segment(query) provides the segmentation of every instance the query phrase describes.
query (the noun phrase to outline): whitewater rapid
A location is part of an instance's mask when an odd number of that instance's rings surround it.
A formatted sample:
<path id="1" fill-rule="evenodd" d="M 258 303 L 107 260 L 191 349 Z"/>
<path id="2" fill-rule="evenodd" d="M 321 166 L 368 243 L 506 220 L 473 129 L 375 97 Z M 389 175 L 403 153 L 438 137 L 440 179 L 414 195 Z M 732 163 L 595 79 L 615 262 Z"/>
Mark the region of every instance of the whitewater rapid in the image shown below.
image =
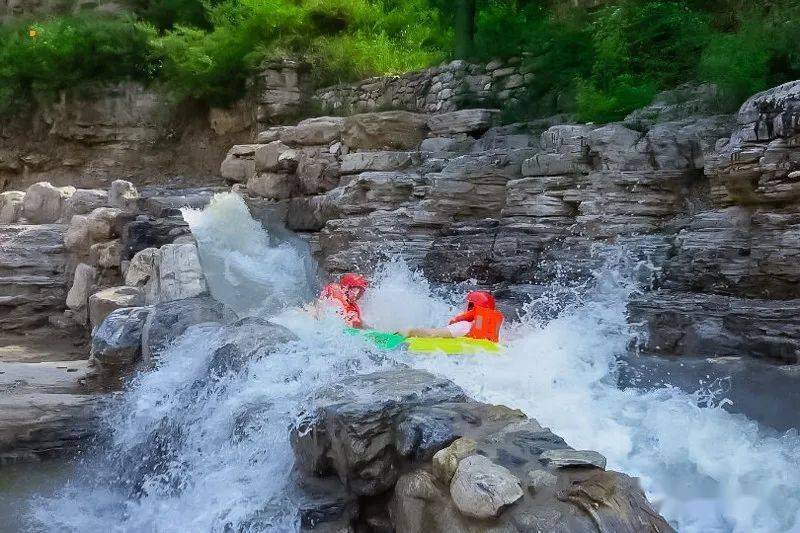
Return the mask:
<path id="1" fill-rule="evenodd" d="M 608 457 L 609 467 L 639 477 L 649 497 L 677 530 L 691 533 L 800 531 L 800 441 L 795 430 L 776 437 L 741 415 L 732 415 L 719 406 L 723 398 L 709 399 L 707 390 L 692 395 L 668 386 L 655 389 L 618 388 L 616 377 L 620 359 L 638 333 L 626 321 L 626 303 L 638 286 L 629 274 L 638 268 L 613 255 L 588 284 L 578 287 L 553 286 L 529 306 L 520 320 L 504 328 L 507 350 L 499 357 L 410 356 L 402 351 L 379 352 L 359 338 L 346 336 L 336 318 L 327 314 L 317 321 L 295 306 L 308 300 L 318 283 L 306 249 L 296 243 L 277 243 L 250 217 L 238 196 L 218 195 L 207 210 L 184 213 L 198 241 L 213 295 L 246 316 L 267 316 L 297 334 L 298 340 L 256 350 L 240 370 L 217 373 L 210 370 L 221 347 L 247 344 L 248 327 L 203 324 L 192 328 L 165 351 L 156 370 L 137 376 L 104 417 L 109 436 L 79 467 L 80 474 L 66 486 L 34 501 L 29 513 L 31 531 L 224 531 L 228 528 L 256 531 L 292 531 L 298 527 L 291 487 L 292 456 L 287 429 L 310 403 L 309 391 L 353 372 L 367 372 L 403 363 L 449 377 L 478 399 L 520 408 L 578 448 L 598 450 Z M 463 287 L 434 287 L 398 259 L 379 266 L 363 304 L 364 318 L 377 329 L 441 325 L 458 308 Z M 560 313 L 554 318 L 543 312 L 559 302 Z"/>

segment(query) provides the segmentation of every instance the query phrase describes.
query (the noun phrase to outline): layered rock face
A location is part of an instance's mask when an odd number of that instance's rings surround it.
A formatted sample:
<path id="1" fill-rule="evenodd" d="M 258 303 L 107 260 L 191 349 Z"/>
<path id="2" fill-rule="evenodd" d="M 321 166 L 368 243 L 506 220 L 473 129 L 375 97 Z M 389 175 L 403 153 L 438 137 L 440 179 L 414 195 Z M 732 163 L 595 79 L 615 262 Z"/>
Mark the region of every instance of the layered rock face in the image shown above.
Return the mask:
<path id="1" fill-rule="evenodd" d="M 652 509 L 635 481 L 623 474 L 605 470 L 605 459 L 597 452 L 572 450 L 561 438 L 517 410 L 474 402 L 452 383 L 422 371 L 400 368 L 350 378 L 314 393 L 315 411 L 307 413 L 309 419 L 293 430 L 302 531 L 349 531 L 370 530 L 426 533 L 484 531 L 566 531 L 665 532 L 673 529 Z"/>
<path id="2" fill-rule="evenodd" d="M 498 288 L 524 283 L 544 284 L 559 279 L 582 279 L 603 260 L 593 251 L 598 243 L 614 243 L 655 269 L 654 289 L 631 307 L 633 319 L 650 324 L 651 340 L 646 349 L 658 352 L 715 355 L 751 354 L 796 363 L 798 338 L 790 325 L 797 284 L 797 200 L 794 140 L 796 83 L 752 97 L 735 116 L 711 114 L 712 87 L 683 87 L 619 122 L 603 126 L 539 122 L 498 126 L 497 110 L 471 109 L 428 115 L 399 110 L 310 119 L 293 126 L 274 126 L 260 133 L 257 144 L 232 147 L 222 167 L 222 175 L 253 201 L 262 198 L 286 204 L 286 224 L 292 229 L 306 233 L 327 271 L 367 270 L 382 259 L 399 253 L 435 281 L 454 282 L 471 279 Z M 706 295 L 722 296 L 714 318 L 707 316 L 696 341 L 679 341 L 688 332 L 678 324 L 703 322 L 695 310 Z M 687 320 L 674 322 L 670 342 L 659 342 L 655 324 L 665 322 L 658 311 L 678 298 Z M 732 328 L 741 314 L 751 318 L 761 346 L 754 351 L 752 342 L 730 341 L 738 336 Z M 763 300 L 785 300 L 788 305 L 764 308 Z"/>
<path id="3" fill-rule="evenodd" d="M 108 190 L 56 187 L 46 182 L 33 183 L 27 190 L 4 193 L 0 210 L 4 217 L 0 229 L 0 463 L 74 451 L 94 431 L 98 389 L 115 388 L 139 365 L 151 362 L 168 342 L 194 323 L 222 320 L 222 305 L 207 297 L 207 287 L 195 243 L 177 208 L 189 206 L 202 207 L 209 201 L 216 189 L 137 190 L 130 182 L 114 181 Z M 93 331 L 90 347 L 86 345 L 85 336 Z"/>

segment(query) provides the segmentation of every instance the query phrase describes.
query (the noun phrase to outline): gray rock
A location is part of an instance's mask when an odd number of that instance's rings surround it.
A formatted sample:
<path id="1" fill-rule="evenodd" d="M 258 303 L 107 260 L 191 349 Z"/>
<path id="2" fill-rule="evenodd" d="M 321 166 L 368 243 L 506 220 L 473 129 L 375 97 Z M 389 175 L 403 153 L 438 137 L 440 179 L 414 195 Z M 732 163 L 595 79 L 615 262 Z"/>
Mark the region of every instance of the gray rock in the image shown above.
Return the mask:
<path id="1" fill-rule="evenodd" d="M 298 467 L 305 471 L 324 475 L 334 473 L 356 494 L 365 495 L 379 494 L 394 485 L 398 474 L 398 459 L 391 446 L 396 418 L 405 410 L 452 401 L 462 401 L 465 397 L 463 391 L 450 382 L 433 376 L 425 372 L 408 369 L 399 369 L 347 378 L 315 394 L 315 411 L 306 423 L 292 431 L 292 443 L 296 454 Z"/>
<path id="2" fill-rule="evenodd" d="M 417 155 L 412 152 L 380 151 L 373 152 L 356 152 L 347 154 L 342 157 L 341 168 L 341 173 L 355 173 L 369 171 L 396 171 L 406 169 L 419 160 Z"/>
<path id="3" fill-rule="evenodd" d="M 23 202 L 24 208 L 24 216 L 30 223 L 39 224 L 47 224 L 56 222 L 63 217 L 64 213 L 66 200 L 77 190 L 73 187 L 56 187 L 47 182 L 39 182 L 30 186 L 26 191 Z"/>
<path id="4" fill-rule="evenodd" d="M 289 173 L 294 172 L 297 166 L 299 157 L 298 152 L 280 141 L 274 141 L 258 147 L 254 153 L 255 167 L 256 171 L 261 172 L 281 172 Z"/>
<path id="5" fill-rule="evenodd" d="M 82 215 L 90 213 L 98 208 L 110 205 L 109 202 L 109 196 L 106 191 L 99 189 L 77 189 L 65 202 L 64 220 L 70 220 L 73 215 Z"/>
<path id="6" fill-rule="evenodd" d="M 342 141 L 351 149 L 364 149 L 368 150 L 393 149 L 408 150 L 417 148 L 425 137 L 428 129 L 427 120 L 424 115 L 402 111 L 385 111 L 387 112 L 367 113 L 355 115 L 346 118 L 343 126 Z"/>
<path id="7" fill-rule="evenodd" d="M 545 470 L 532 470 L 528 473 L 527 480 L 529 488 L 535 492 L 548 488 L 556 486 L 558 480 L 557 476 Z"/>
<path id="8" fill-rule="evenodd" d="M 144 361 L 149 364 L 166 347 L 176 338 L 182 334 L 191 326 L 207 322 L 220 322 L 223 317 L 223 308 L 221 304 L 209 297 L 198 297 L 155 304 L 148 316 L 142 331 L 142 356 Z"/>
<path id="9" fill-rule="evenodd" d="M 136 253 L 131 260 L 125 273 L 125 285 L 135 287 L 145 287 L 155 274 L 157 278 L 156 263 L 156 257 L 159 253 L 159 248 L 147 248 Z"/>
<path id="10" fill-rule="evenodd" d="M 133 307 L 139 307 L 145 304 L 144 292 L 140 288 L 124 286 L 119 286 L 102 290 L 91 295 L 88 300 L 89 314 L 89 319 L 92 329 L 100 325 L 110 313 L 120 308 Z"/>
<path id="11" fill-rule="evenodd" d="M 158 273 L 157 283 L 150 284 L 148 288 L 148 302 L 165 302 L 195 297 L 205 294 L 208 289 L 196 246 L 196 244 L 169 244 L 161 247 L 158 254 L 154 258 L 155 269 Z"/>
<path id="12" fill-rule="evenodd" d="M 286 127 L 281 130 L 279 136 L 280 140 L 284 143 L 291 146 L 298 146 L 327 145 L 335 141 L 340 139 L 345 123 L 345 119 L 341 117 L 332 117 L 319 117 L 307 119 L 300 122 L 295 127 Z"/>
<path id="13" fill-rule="evenodd" d="M 12 224 L 17 223 L 22 216 L 23 212 L 23 203 L 25 193 L 21 191 L 7 191 L 0 194 L 0 224 Z"/>
<path id="14" fill-rule="evenodd" d="M 303 148 L 299 154 L 299 163 L 297 167 L 297 179 L 300 190 L 306 194 L 316 194 L 323 193 L 336 187 L 339 183 L 340 166 L 336 157 L 323 148 Z"/>
<path id="15" fill-rule="evenodd" d="M 597 452 L 593 451 L 589 451 L 565 449 L 559 449 L 557 450 L 550 450 L 543 452 L 540 459 L 543 463 L 551 465 L 557 468 L 586 467 L 605 469 L 606 463 L 606 458 Z"/>
<path id="16" fill-rule="evenodd" d="M 487 458 L 479 455 L 473 455 L 460 461 L 450 485 L 450 493 L 453 501 L 461 513 L 467 516 L 479 519 L 495 518 L 501 514 L 505 508 L 511 505 L 523 497 L 523 492 L 518 479 L 507 469 L 494 463 Z"/>
<path id="17" fill-rule="evenodd" d="M 477 447 L 477 443 L 473 439 L 465 438 L 459 438 L 446 448 L 442 449 L 435 454 L 432 459 L 432 471 L 434 476 L 441 482 L 449 486 L 460 461 L 469 456 L 475 454 Z"/>
<path id="18" fill-rule="evenodd" d="M 491 127 L 496 125 L 500 117 L 500 111 L 495 109 L 465 109 L 452 112 L 431 115 L 428 121 L 428 125 L 433 135 L 442 136 L 451 135 L 461 133 L 476 133 L 486 131 Z"/>
<path id="19" fill-rule="evenodd" d="M 68 283 L 65 273 L 67 258 L 64 246 L 64 227 L 60 225 L 0 225 L 0 298 L 0 328 L 4 331 L 22 328 L 32 328 L 47 323 L 49 314 L 60 313 L 63 309 L 67 291 Z"/>
<path id="20" fill-rule="evenodd" d="M 108 314 L 92 334 L 91 355 L 99 367 L 101 373 L 114 376 L 132 368 L 141 356 L 142 344 L 142 331 L 150 309 L 146 307 L 127 307 L 117 309 Z"/>
<path id="21" fill-rule="evenodd" d="M 77 266 L 74 274 L 73 283 L 67 295 L 66 302 L 67 307 L 75 311 L 81 312 L 85 312 L 89 297 L 96 279 L 97 272 L 95 268 L 83 263 Z"/>
<path id="22" fill-rule="evenodd" d="M 136 188 L 131 182 L 123 180 L 114 180 L 111 185 L 108 192 L 108 202 L 111 207 L 125 208 L 139 197 L 139 194 Z"/>
<path id="23" fill-rule="evenodd" d="M 270 199 L 278 200 L 290 198 L 297 187 L 297 181 L 295 176 L 287 174 L 283 174 L 263 172 L 251 176 L 247 181 L 247 188 L 250 193 L 259 196 Z"/>

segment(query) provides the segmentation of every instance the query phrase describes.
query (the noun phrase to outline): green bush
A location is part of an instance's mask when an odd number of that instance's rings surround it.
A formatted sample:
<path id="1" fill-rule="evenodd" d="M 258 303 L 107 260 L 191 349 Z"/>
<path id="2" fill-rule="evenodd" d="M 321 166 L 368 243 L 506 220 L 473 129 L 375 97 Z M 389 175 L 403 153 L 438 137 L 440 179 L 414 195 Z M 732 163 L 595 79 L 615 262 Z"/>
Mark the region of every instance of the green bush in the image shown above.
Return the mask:
<path id="1" fill-rule="evenodd" d="M 0 28 L 0 113 L 14 112 L 35 99 L 53 99 L 58 91 L 94 81 L 113 82 L 127 79 L 148 80 L 156 74 L 156 69 L 149 59 L 149 42 L 153 35 L 153 29 L 128 18 L 110 18 L 95 16 L 57 18 L 38 23 L 13 25 Z"/>
<path id="2" fill-rule="evenodd" d="M 439 24 L 435 11 L 427 8 L 423 0 L 408 0 L 401 2 L 379 2 L 364 0 L 227 0 L 207 10 L 214 30 L 207 32 L 193 28 L 179 26 L 152 40 L 155 52 L 163 66 L 163 80 L 179 98 L 196 98 L 218 105 L 223 105 L 242 95 L 246 79 L 263 60 L 289 56 L 305 59 L 312 63 L 314 78 L 318 84 L 351 81 L 365 76 L 392 73 L 428 66 L 445 58 L 442 50 L 448 43 L 449 35 Z"/>

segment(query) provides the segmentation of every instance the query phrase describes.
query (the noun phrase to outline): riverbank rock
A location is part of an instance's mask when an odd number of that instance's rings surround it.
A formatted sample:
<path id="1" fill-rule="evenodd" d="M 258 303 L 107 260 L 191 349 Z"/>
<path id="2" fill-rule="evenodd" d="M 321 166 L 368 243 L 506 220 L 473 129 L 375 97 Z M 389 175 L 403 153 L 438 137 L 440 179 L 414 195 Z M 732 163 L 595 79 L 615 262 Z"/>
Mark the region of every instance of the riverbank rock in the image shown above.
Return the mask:
<path id="1" fill-rule="evenodd" d="M 141 358 L 142 346 L 142 334 L 145 322 L 150 311 L 148 307 L 127 307 L 112 311 L 94 331 L 92 335 L 90 356 L 97 366 L 102 386 L 118 385 L 117 379 L 133 368 L 134 364 Z"/>
<path id="2" fill-rule="evenodd" d="M 352 150 L 370 150 L 393 149 L 405 150 L 416 149 L 425 137 L 428 130 L 427 119 L 425 115 L 403 111 L 384 111 L 386 112 L 364 113 L 347 117 L 343 122 L 342 142 Z"/>
<path id="3" fill-rule="evenodd" d="M 291 433 L 300 487 L 303 479 L 336 479 L 341 484 L 326 487 L 330 498 L 359 497 L 355 514 L 332 513 L 330 519 L 321 516 L 316 527 L 379 528 L 414 533 L 464 533 L 478 531 L 637 531 L 664 532 L 673 530 L 653 511 L 641 490 L 623 474 L 609 472 L 607 477 L 595 478 L 596 468 L 547 468 L 541 458 L 551 450 L 575 452 L 559 437 L 515 409 L 473 402 L 452 382 L 406 367 L 350 377 L 313 392 L 314 408 Z M 531 480 L 531 476 L 547 480 L 537 484 L 537 490 L 524 491 L 520 480 Z M 586 491 L 597 497 L 594 511 L 585 512 Z M 607 492 L 598 495 L 592 487 L 602 483 Z M 602 529 L 614 521 L 616 529 Z"/>
<path id="4" fill-rule="evenodd" d="M 93 329 L 101 324 L 109 314 L 118 309 L 129 307 L 138 307 L 144 305 L 145 301 L 144 294 L 141 288 L 125 286 L 119 286 L 102 290 L 91 295 L 88 301 L 90 326 Z"/>
<path id="5" fill-rule="evenodd" d="M 197 297 L 180 300 L 157 303 L 148 315 L 142 331 L 142 356 L 145 363 L 149 365 L 156 356 L 176 338 L 182 334 L 191 326 L 207 322 L 221 322 L 223 318 L 223 305 L 209 297 Z"/>
<path id="6" fill-rule="evenodd" d="M 66 200 L 72 196 L 76 190 L 74 187 L 56 187 L 47 182 L 39 182 L 32 185 L 26 190 L 23 203 L 24 215 L 27 220 L 33 224 L 45 224 L 54 223 L 63 217 L 64 213 Z"/>
<path id="7" fill-rule="evenodd" d="M 25 192 L 20 191 L 9 191 L 0 193 L 0 224 L 13 224 L 18 222 L 22 216 Z"/>
<path id="8" fill-rule="evenodd" d="M 507 469 L 493 463 L 485 457 L 478 455 L 473 455 L 460 461 L 450 486 L 450 493 L 454 503 L 461 513 L 467 516 L 479 519 L 496 518 L 504 509 L 523 497 L 523 492 L 518 479 Z"/>

